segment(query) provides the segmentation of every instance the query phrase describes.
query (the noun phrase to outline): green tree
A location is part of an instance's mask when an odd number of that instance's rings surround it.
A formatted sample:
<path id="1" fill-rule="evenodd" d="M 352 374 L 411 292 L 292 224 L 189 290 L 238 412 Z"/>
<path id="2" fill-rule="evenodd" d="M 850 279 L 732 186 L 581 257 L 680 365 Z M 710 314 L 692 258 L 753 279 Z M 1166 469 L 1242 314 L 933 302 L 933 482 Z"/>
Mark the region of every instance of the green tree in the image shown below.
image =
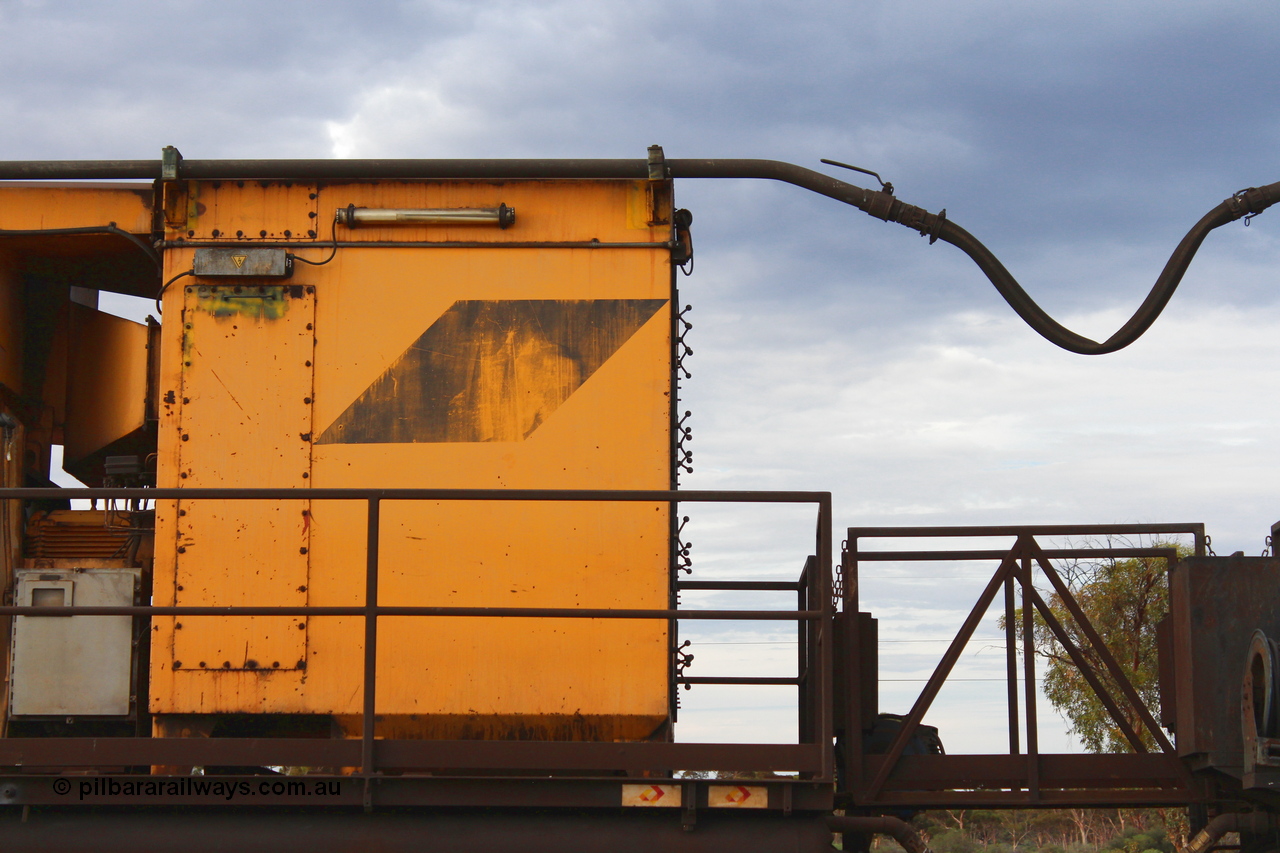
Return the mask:
<path id="1" fill-rule="evenodd" d="M 1156 556 L 1069 564 L 1059 569 L 1081 608 L 1153 716 L 1159 719 L 1159 704 L 1156 626 L 1168 611 L 1167 561 Z M 1131 752 L 1127 739 L 1053 633 L 1037 613 L 1035 628 L 1036 654 L 1047 662 L 1042 685 L 1048 700 L 1069 720 L 1072 732 L 1090 752 Z M 1045 601 L 1083 657 L 1108 688 L 1127 723 L 1149 749 L 1156 749 L 1155 741 L 1137 713 L 1123 697 L 1097 651 L 1091 645 L 1056 592 Z M 1176 543 L 1158 542 L 1152 546 L 1175 548 L 1181 558 L 1192 551 Z"/>

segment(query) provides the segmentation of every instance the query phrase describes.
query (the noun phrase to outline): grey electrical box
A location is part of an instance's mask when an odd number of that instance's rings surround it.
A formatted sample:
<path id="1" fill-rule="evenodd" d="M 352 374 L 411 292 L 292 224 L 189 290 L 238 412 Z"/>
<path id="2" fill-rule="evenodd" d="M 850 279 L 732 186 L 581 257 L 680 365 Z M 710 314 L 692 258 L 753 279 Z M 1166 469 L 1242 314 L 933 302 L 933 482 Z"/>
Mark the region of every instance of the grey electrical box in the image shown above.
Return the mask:
<path id="1" fill-rule="evenodd" d="M 10 711 L 13 716 L 129 716 L 134 678 L 133 616 L 17 616 L 13 620 L 10 666 Z M 19 606 L 133 606 L 141 578 L 140 569 L 112 568 L 24 569 L 16 571 L 15 603 Z"/>
<path id="2" fill-rule="evenodd" d="M 223 248 L 196 248 L 194 257 L 193 274 L 200 277 L 284 278 L 292 275 L 292 264 L 285 249 L 238 246 Z"/>

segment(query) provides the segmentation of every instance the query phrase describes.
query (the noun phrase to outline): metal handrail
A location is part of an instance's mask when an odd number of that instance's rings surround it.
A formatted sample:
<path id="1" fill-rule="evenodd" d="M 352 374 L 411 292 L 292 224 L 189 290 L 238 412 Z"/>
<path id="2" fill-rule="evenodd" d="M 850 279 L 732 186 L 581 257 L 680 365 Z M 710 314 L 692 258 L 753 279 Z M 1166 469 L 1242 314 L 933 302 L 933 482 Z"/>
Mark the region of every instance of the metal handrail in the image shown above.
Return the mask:
<path id="1" fill-rule="evenodd" d="M 375 737 L 377 622 L 379 616 L 511 617 L 763 621 L 792 621 L 830 625 L 834 616 L 831 564 L 832 505 L 829 492 L 678 491 L 674 490 L 544 490 L 489 489 L 159 488 L 9 488 L 0 490 L 0 499 L 41 500 L 55 499 L 122 500 L 285 500 L 294 499 L 363 501 L 367 504 L 366 529 L 365 604 L 352 606 L 310 607 L 228 606 L 223 607 L 149 606 L 0 606 L 0 616 L 78 615 L 177 616 L 363 616 L 365 630 L 360 778 L 376 776 Z M 807 582 L 817 587 L 819 609 L 775 610 L 694 610 L 668 609 L 385 606 L 378 604 L 378 587 L 381 501 L 495 501 L 787 503 L 809 503 L 819 505 L 815 552 L 818 573 Z M 815 712 L 813 744 L 821 753 L 818 781 L 831 781 L 834 771 L 831 675 L 833 661 L 829 628 L 814 632 L 819 639 L 816 661 L 809 661 L 823 676 L 811 688 L 823 698 L 810 711 Z M 770 680 L 766 683 L 805 684 L 807 678 Z M 681 683 L 709 683 L 695 679 Z M 722 683 L 754 683 L 736 680 Z"/>

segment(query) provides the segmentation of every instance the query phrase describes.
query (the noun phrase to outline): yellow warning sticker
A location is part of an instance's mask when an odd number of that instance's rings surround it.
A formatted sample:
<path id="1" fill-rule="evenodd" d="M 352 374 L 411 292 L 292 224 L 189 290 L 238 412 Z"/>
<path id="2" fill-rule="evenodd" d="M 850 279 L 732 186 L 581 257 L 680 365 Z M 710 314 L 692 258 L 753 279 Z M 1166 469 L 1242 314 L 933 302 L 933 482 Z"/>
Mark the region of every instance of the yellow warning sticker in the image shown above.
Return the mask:
<path id="1" fill-rule="evenodd" d="M 635 784 L 622 785 L 621 805 L 635 807 L 678 807 L 682 805 L 681 789 L 680 785 L 671 785 L 653 784 L 649 785 Z"/>
<path id="2" fill-rule="evenodd" d="M 244 264 L 247 259 L 247 255 L 233 255 L 232 260 L 236 267 L 237 268 L 242 268 Z"/>
<path id="3" fill-rule="evenodd" d="M 760 786 L 725 785 L 713 785 L 708 787 L 708 806 L 714 808 L 768 808 L 768 788 Z"/>

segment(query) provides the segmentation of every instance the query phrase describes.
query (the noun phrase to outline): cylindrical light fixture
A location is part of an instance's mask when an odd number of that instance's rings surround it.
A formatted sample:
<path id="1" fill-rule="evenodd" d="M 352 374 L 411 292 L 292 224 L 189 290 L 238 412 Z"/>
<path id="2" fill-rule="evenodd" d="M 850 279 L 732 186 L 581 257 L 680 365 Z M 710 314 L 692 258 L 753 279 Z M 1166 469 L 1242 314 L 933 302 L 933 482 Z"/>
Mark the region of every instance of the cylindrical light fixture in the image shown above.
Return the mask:
<path id="1" fill-rule="evenodd" d="M 334 222 L 349 228 L 365 226 L 434 225 L 495 225 L 504 229 L 515 222 L 515 209 L 503 204 L 495 208 L 390 209 L 358 208 L 353 205 L 337 209 Z"/>

